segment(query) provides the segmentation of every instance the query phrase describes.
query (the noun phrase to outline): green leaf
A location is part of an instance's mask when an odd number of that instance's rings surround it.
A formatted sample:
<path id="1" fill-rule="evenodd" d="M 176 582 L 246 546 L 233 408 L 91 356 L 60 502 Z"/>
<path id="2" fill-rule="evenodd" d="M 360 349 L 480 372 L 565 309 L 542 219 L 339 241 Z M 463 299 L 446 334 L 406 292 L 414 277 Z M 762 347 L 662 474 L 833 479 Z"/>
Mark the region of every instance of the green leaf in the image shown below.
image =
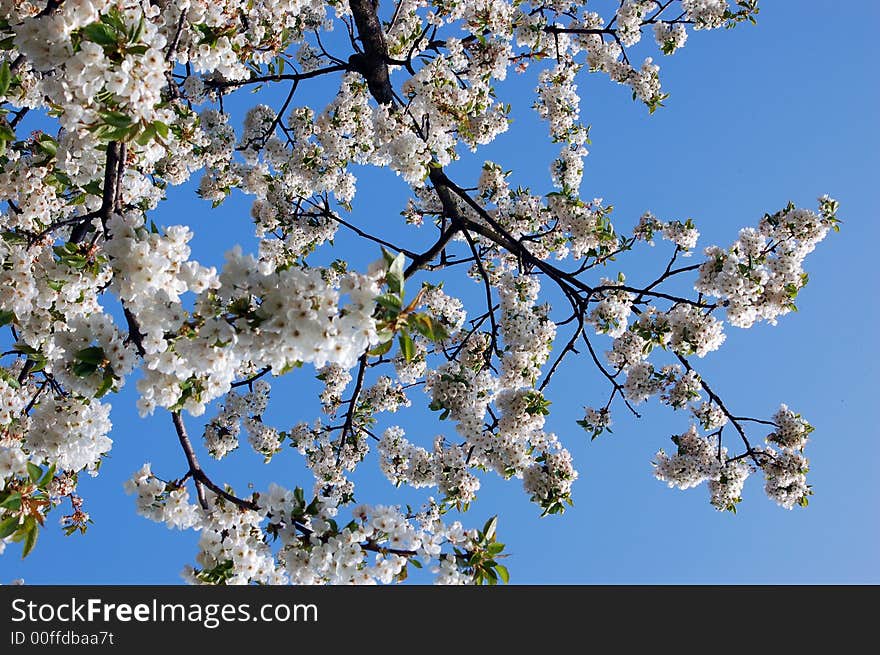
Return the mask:
<path id="1" fill-rule="evenodd" d="M 12 76 L 8 60 L 4 61 L 0 70 L 0 95 L 5 96 L 8 90 L 12 80 Z"/>
<path id="2" fill-rule="evenodd" d="M 139 42 L 144 32 L 145 26 L 145 22 L 142 16 L 136 26 L 130 32 L 128 42 L 134 43 Z"/>
<path id="3" fill-rule="evenodd" d="M 0 507 L 11 510 L 16 511 L 20 509 L 21 503 L 21 496 L 20 492 L 14 492 L 0 504 Z"/>
<path id="4" fill-rule="evenodd" d="M 107 24 L 100 22 L 96 22 L 82 28 L 81 33 L 87 40 L 92 41 L 103 46 L 113 46 L 117 45 L 117 35 L 115 30 Z"/>
<path id="5" fill-rule="evenodd" d="M 6 242 L 13 245 L 19 245 L 27 243 L 27 238 L 20 234 L 12 231 L 5 231 L 0 233 L 0 237 Z"/>
<path id="6" fill-rule="evenodd" d="M 380 356 L 385 354 L 389 352 L 393 344 L 392 339 L 378 345 L 367 353 L 371 356 Z"/>
<path id="7" fill-rule="evenodd" d="M 386 282 L 391 292 L 397 294 L 402 297 L 404 281 L 404 268 L 405 256 L 403 253 L 399 253 L 390 264 L 386 277 Z"/>
<path id="8" fill-rule="evenodd" d="M 500 578 L 505 584 L 509 584 L 509 573 L 507 568 L 504 565 L 498 564 L 495 566 L 495 570 Z"/>
<path id="9" fill-rule="evenodd" d="M 415 355 L 415 348 L 412 340 L 408 332 L 402 331 L 398 338 L 401 352 L 406 362 L 410 362 Z"/>
<path id="10" fill-rule="evenodd" d="M 128 129 L 132 123 L 132 119 L 126 114 L 116 111 L 106 111 L 101 112 L 101 116 L 105 123 L 113 127 Z"/>
<path id="11" fill-rule="evenodd" d="M 491 541 L 494 537 L 496 532 L 497 524 L 497 515 L 489 519 L 484 526 L 483 531 L 483 535 L 485 539 Z"/>
<path id="12" fill-rule="evenodd" d="M 159 121 L 153 121 L 152 126 L 156 133 L 164 139 L 168 137 L 169 133 L 169 126 L 163 122 Z"/>
<path id="13" fill-rule="evenodd" d="M 148 145 L 155 135 L 155 129 L 152 125 L 148 125 L 136 138 L 136 143 L 142 146 Z"/>
<path id="14" fill-rule="evenodd" d="M 37 486 L 43 488 L 53 479 L 56 468 L 56 465 L 53 463 L 47 470 L 43 475 L 41 479 L 37 482 Z"/>
<path id="15" fill-rule="evenodd" d="M 98 346 L 92 346 L 78 351 L 75 355 L 75 359 L 85 363 L 97 365 L 101 364 L 105 359 L 105 354 L 102 347 Z"/>
<path id="16" fill-rule="evenodd" d="M 43 473 L 42 469 L 38 466 L 28 461 L 27 465 L 27 469 L 29 477 L 32 482 L 37 483 L 41 478 Z"/>
<path id="17" fill-rule="evenodd" d="M 18 517 L 11 516 L 0 521 L 0 540 L 7 538 L 17 530 L 19 526 Z"/>
<path id="18" fill-rule="evenodd" d="M 25 524 L 29 524 L 26 531 L 24 541 L 22 553 L 22 559 L 26 558 L 34 548 L 37 540 L 39 529 L 32 517 L 29 517 Z"/>
<path id="19" fill-rule="evenodd" d="M 93 180 L 88 183 L 82 187 L 83 190 L 92 195 L 98 196 L 102 196 L 103 191 L 100 182 L 96 180 Z"/>
<path id="20" fill-rule="evenodd" d="M 402 308 L 402 302 L 396 294 L 386 293 L 379 296 L 375 299 L 379 305 L 385 308 L 399 313 Z"/>
<path id="21" fill-rule="evenodd" d="M 14 322 L 15 318 L 14 312 L 5 310 L 0 310 L 0 327 L 4 326 L 13 322 Z"/>
<path id="22" fill-rule="evenodd" d="M 383 327 L 377 330 L 377 336 L 380 343 L 384 343 L 393 339 L 394 333 L 392 330 L 386 327 Z"/>
<path id="23" fill-rule="evenodd" d="M 383 247 L 381 249 L 384 260 L 387 266 L 390 266 L 393 262 L 396 257 Z"/>
<path id="24" fill-rule="evenodd" d="M 72 367 L 72 372 L 78 377 L 87 377 L 96 372 L 98 367 L 94 364 L 89 363 L 85 362 L 76 362 Z"/>
<path id="25" fill-rule="evenodd" d="M 428 315 L 419 313 L 410 316 L 409 321 L 410 326 L 423 336 L 432 341 L 441 341 L 445 339 L 449 336 L 445 327 L 439 322 Z"/>
<path id="26" fill-rule="evenodd" d="M 107 394 L 111 389 L 113 385 L 114 381 L 113 375 L 109 374 L 105 374 L 103 378 L 101 383 L 95 393 L 94 398 L 100 398 Z"/>
<path id="27" fill-rule="evenodd" d="M 55 157 L 57 150 L 57 143 L 52 137 L 47 134 L 41 134 L 36 142 L 39 148 L 46 154 L 51 157 Z"/>

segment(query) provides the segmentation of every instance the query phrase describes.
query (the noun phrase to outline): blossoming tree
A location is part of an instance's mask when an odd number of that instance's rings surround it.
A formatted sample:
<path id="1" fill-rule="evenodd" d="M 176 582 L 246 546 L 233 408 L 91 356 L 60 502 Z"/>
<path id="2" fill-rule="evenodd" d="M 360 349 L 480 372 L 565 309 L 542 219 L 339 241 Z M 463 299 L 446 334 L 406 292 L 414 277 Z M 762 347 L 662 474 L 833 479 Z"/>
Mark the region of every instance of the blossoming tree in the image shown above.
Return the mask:
<path id="1" fill-rule="evenodd" d="M 670 451 L 656 453 L 654 475 L 675 488 L 706 485 L 714 508 L 734 511 L 748 476 L 761 473 L 766 494 L 785 509 L 808 504 L 806 441 L 813 427 L 784 405 L 771 417 L 750 417 L 727 405 L 699 372 L 695 361 L 723 345 L 725 324 L 744 329 L 788 314 L 807 279 L 803 260 L 837 223 L 837 202 L 822 196 L 815 211 L 789 205 L 742 229 L 732 244 L 697 249 L 698 231 L 692 221 L 667 220 L 646 212 L 628 232 L 611 222 L 611 207 L 579 195 L 589 129 L 580 122 L 577 79 L 589 74 L 606 75 L 654 113 L 665 98 L 654 59 L 630 61 L 637 42 L 653 39 L 661 57 L 684 47 L 690 33 L 756 22 L 758 0 L 626 0 L 604 3 L 604 15 L 570 0 L 272 0 L 26 0 L 0 3 L 0 198 L 4 203 L 0 249 L 0 319 L 6 344 L 0 369 L 0 550 L 11 540 L 30 553 L 48 514 L 61 514 L 66 533 L 87 530 L 87 501 L 76 492 L 79 476 L 96 474 L 111 445 L 110 397 L 134 376 L 141 414 L 165 413 L 182 455 L 176 471 L 138 470 L 126 485 L 141 515 L 170 527 L 200 531 L 199 551 L 184 577 L 197 583 L 390 582 L 405 578 L 409 565 L 430 565 L 440 583 L 507 581 L 495 518 L 470 529 L 458 520 L 478 492 L 482 473 L 515 479 L 544 515 L 564 512 L 577 473 L 563 438 L 544 430 L 556 370 L 578 357 L 609 389 L 571 423 L 573 433 L 596 437 L 610 428 L 612 411 L 631 412 L 651 398 L 687 415 Z M 191 260 L 187 225 L 157 226 L 150 216 L 171 187 L 195 179 L 207 212 L 237 190 L 251 196 L 258 251 L 231 249 L 220 271 Z M 447 165 L 509 130 L 509 103 L 532 103 L 560 150 L 544 190 L 513 188 L 504 169 L 523 162 L 485 162 L 478 179 L 454 179 Z M 240 446 L 270 457 L 292 446 L 314 474 L 293 490 L 259 479 L 252 494 L 239 494 L 213 475 L 207 458 L 233 457 Z M 433 235 L 427 249 L 400 242 L 400 225 L 352 211 L 356 165 L 390 169 L 412 188 L 400 220 Z M 322 417 L 292 415 L 284 427 L 263 421 L 273 378 L 310 373 L 321 381 Z M 357 504 L 351 471 L 375 462 L 393 484 L 431 488 L 423 508 Z M 657 239 L 669 242 L 669 261 L 645 287 L 601 275 Z M 396 427 L 374 431 L 377 415 L 420 403 L 444 421 L 433 443 Z M 376 256 L 366 271 L 315 260 L 341 230 L 356 235 Z M 253 105 L 240 126 L 224 111 L 224 98 L 259 88 L 278 103 Z M 493 85 L 511 75 L 532 76 L 533 97 L 499 98 Z M 441 285 L 457 276 L 474 285 L 481 302 L 467 307 Z M 336 97 L 318 105 L 309 88 L 319 78 L 334 85 Z"/>

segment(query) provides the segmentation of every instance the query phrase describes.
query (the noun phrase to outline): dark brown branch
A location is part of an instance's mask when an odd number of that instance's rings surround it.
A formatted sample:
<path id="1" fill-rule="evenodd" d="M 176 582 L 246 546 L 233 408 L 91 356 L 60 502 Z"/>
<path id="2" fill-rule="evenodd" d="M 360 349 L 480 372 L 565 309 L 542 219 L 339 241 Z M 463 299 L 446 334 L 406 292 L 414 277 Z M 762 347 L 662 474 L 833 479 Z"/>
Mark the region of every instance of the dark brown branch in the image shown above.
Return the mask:
<path id="1" fill-rule="evenodd" d="M 367 360 L 368 356 L 366 352 L 359 358 L 357 375 L 353 392 L 349 401 L 344 422 L 340 436 L 336 464 L 338 467 L 341 461 L 342 452 L 347 442 L 348 436 L 353 431 L 355 413 L 364 381 L 367 365 Z"/>
<path id="2" fill-rule="evenodd" d="M 354 225 L 341 218 L 333 212 L 326 210 L 325 215 L 353 232 L 363 238 L 367 239 L 398 252 L 401 252 L 412 260 L 420 256 L 418 253 L 398 246 L 390 242 L 375 236 L 366 232 Z"/>
<path id="3" fill-rule="evenodd" d="M 45 389 L 50 385 L 50 381 L 47 378 L 43 383 L 37 390 L 31 399 L 26 407 L 22 410 L 21 415 L 26 416 L 31 410 L 35 405 L 38 399 Z"/>
<path id="4" fill-rule="evenodd" d="M 79 243 L 84 240 L 91 227 L 91 218 L 100 218 L 105 235 L 107 231 L 107 222 L 112 212 L 116 209 L 119 192 L 118 188 L 120 173 L 120 165 L 122 156 L 122 147 L 120 142 L 112 141 L 107 144 L 104 177 L 104 182 L 102 192 L 102 204 L 96 215 L 90 214 L 83 216 L 81 221 L 71 230 L 70 243 Z"/>
<path id="5" fill-rule="evenodd" d="M 91 217 L 100 217 L 104 236 L 109 238 L 108 222 L 111 215 L 122 208 L 122 183 L 126 161 L 126 145 L 122 142 L 112 141 L 107 145 L 104 178 L 104 185 L 102 191 L 102 204 L 96 215 L 88 214 L 80 218 L 80 222 L 71 230 L 70 243 L 79 243 L 85 238 L 91 226 Z M 136 318 L 128 307 L 123 306 L 124 313 L 128 327 L 129 333 L 126 341 L 134 344 L 139 355 L 143 356 L 145 352 L 143 345 L 143 336 Z"/>
<path id="6" fill-rule="evenodd" d="M 576 313 L 578 324 L 572 336 L 554 362 L 543 381 L 538 387 L 538 391 L 542 391 L 548 385 L 555 372 L 562 361 L 569 352 L 578 353 L 574 346 L 584 328 L 584 318 L 583 313 Z"/>
<path id="7" fill-rule="evenodd" d="M 178 19 L 174 36 L 168 45 L 165 55 L 166 62 L 170 62 L 174 56 L 178 46 L 182 32 L 183 26 L 186 20 L 187 10 L 180 10 L 180 15 Z"/>
<path id="8" fill-rule="evenodd" d="M 487 312 L 490 321 L 491 329 L 491 342 L 489 347 L 486 352 L 486 357 L 487 363 L 490 363 L 492 355 L 498 351 L 497 343 L 498 327 L 495 316 L 492 300 L 492 292 L 490 280 L 484 266 L 473 239 L 467 230 L 462 230 L 465 238 L 473 254 L 477 267 L 482 279 L 486 298 Z"/>
<path id="9" fill-rule="evenodd" d="M 775 427 L 773 428 L 777 428 L 780 426 L 778 424 L 772 421 L 748 417 L 733 417 L 733 420 L 739 421 L 750 422 Z"/>
<path id="10" fill-rule="evenodd" d="M 741 424 L 741 419 L 735 416 L 730 412 L 721 399 L 709 386 L 701 376 L 699 376 L 701 387 L 705 390 L 711 401 L 718 405 L 724 414 L 733 425 L 740 436 L 747 450 L 747 454 L 750 454 L 755 464 L 760 467 L 761 465 L 754 453 L 755 452 Z M 692 371 L 696 372 L 688 360 L 676 352 L 676 356 L 688 372 Z"/>
<path id="11" fill-rule="evenodd" d="M 33 360 L 29 359 L 25 361 L 17 379 L 19 384 L 23 384 L 29 375 L 35 364 Z"/>
<path id="12" fill-rule="evenodd" d="M 548 25 L 543 28 L 544 33 L 555 34 L 602 35 L 613 35 L 617 32 L 613 29 L 609 28 L 598 29 L 594 28 L 569 28 L 552 25 Z"/>
<path id="13" fill-rule="evenodd" d="M 201 471 L 198 461 L 179 412 L 172 412 L 172 418 L 178 437 L 180 443 L 188 463 L 188 467 L 187 475 L 194 478 L 198 497 L 200 505 L 207 510 L 208 505 L 201 482 L 196 475 L 196 471 Z"/>
<path id="14" fill-rule="evenodd" d="M 434 182 L 450 189 L 470 206 L 484 220 L 490 225 L 491 229 L 463 217 L 461 219 L 463 226 L 484 236 L 515 255 L 521 260 L 533 266 L 555 281 L 559 287 L 572 293 L 583 292 L 589 296 L 602 291 L 622 291 L 664 299 L 673 302 L 692 305 L 703 308 L 710 308 L 714 306 L 683 297 L 624 285 L 620 286 L 602 286 L 593 288 L 586 284 L 575 275 L 562 270 L 537 257 L 526 248 L 523 242 L 513 237 L 482 207 L 463 189 L 454 183 L 439 169 L 434 169 L 431 178 Z M 687 268 L 676 271 L 681 272 Z"/>
<path id="15" fill-rule="evenodd" d="M 252 77 L 245 80 L 226 80 L 222 81 L 214 80 L 205 80 L 205 85 L 212 89 L 223 90 L 231 88 L 235 88 L 247 85 L 288 80 L 296 82 L 335 72 L 342 72 L 350 70 L 350 66 L 346 64 L 338 64 L 306 72 L 259 76 Z"/>
<path id="16" fill-rule="evenodd" d="M 584 342 L 587 346 L 588 350 L 595 365 L 609 381 L 612 385 L 615 392 L 619 393 L 625 404 L 635 417 L 641 418 L 640 414 L 632 405 L 626 397 L 625 391 L 620 383 L 615 379 L 615 375 L 609 373 L 599 359 L 585 331 L 581 331 L 581 335 Z"/>
<path id="17" fill-rule="evenodd" d="M 9 122 L 9 126 L 14 130 L 23 118 L 29 113 L 30 109 L 28 107 L 24 107 L 18 111 Z"/>
<path id="18" fill-rule="evenodd" d="M 384 547 L 371 540 L 359 544 L 362 550 L 384 554 L 392 554 L 404 557 L 412 557 L 418 554 L 415 550 L 399 549 Z M 294 520 L 294 527 L 300 532 L 307 537 L 312 535 L 313 531 L 300 521 Z"/>
<path id="19" fill-rule="evenodd" d="M 246 385 L 250 387 L 254 382 L 267 374 L 271 371 L 271 366 L 267 366 L 255 374 L 245 379 L 235 382 L 230 385 L 233 388 L 235 388 Z"/>
<path id="20" fill-rule="evenodd" d="M 143 334 L 141 333 L 139 324 L 137 319 L 128 307 L 124 306 L 123 310 L 126 320 L 129 332 L 126 341 L 134 344 L 139 355 L 143 357 L 145 354 L 145 349 L 143 345 Z"/>
<path id="21" fill-rule="evenodd" d="M 349 0 L 349 4 L 364 52 L 353 54 L 349 60 L 349 66 L 361 74 L 366 78 L 371 95 L 381 104 L 393 104 L 395 99 L 386 62 L 388 55 L 387 47 L 384 37 L 384 32 L 380 23 L 373 0 Z"/>
<path id="22" fill-rule="evenodd" d="M 449 242 L 460 229 L 458 222 L 452 216 L 453 220 L 449 227 L 442 231 L 438 239 L 428 250 L 421 254 L 416 256 L 411 263 L 406 269 L 404 273 L 405 278 L 411 277 L 414 273 L 427 264 L 433 261 L 435 257 L 445 249 Z"/>
<path id="23" fill-rule="evenodd" d="M 207 488 L 217 495 L 243 509 L 254 510 L 258 509 L 256 502 L 242 499 L 228 492 L 217 485 L 209 478 L 200 466 L 179 411 L 173 411 L 172 418 L 178 437 L 189 467 L 188 474 L 194 479 L 200 504 L 204 509 L 208 509 L 209 505 L 205 496 L 203 487 Z"/>

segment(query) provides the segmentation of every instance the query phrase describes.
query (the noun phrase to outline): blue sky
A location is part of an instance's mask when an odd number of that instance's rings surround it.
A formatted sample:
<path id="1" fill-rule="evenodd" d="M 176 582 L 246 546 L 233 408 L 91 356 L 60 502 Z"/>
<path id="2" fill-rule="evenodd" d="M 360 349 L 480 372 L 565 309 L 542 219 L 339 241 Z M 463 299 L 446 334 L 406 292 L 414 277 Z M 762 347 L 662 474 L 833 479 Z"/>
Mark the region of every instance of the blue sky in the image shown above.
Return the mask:
<path id="1" fill-rule="evenodd" d="M 653 116 L 603 76 L 580 76 L 582 120 L 593 125 L 582 194 L 615 205 L 615 225 L 626 231 L 649 209 L 662 219 L 693 217 L 701 231 L 700 246 L 730 244 L 738 230 L 790 201 L 814 209 L 816 197 L 827 192 L 841 201 L 842 232 L 830 236 L 805 262 L 811 281 L 799 297 L 799 313 L 784 317 L 776 327 L 729 328 L 725 347 L 697 362 L 697 368 L 736 413 L 768 418 L 783 401 L 817 427 L 807 448 L 815 494 L 806 510 L 784 511 L 763 495 L 761 476 L 749 478 L 737 516 L 713 511 L 705 488 L 674 491 L 653 478 L 650 463 L 655 452 L 688 426 L 687 415 L 648 403 L 639 421 L 617 410 L 612 433 L 593 441 L 574 424 L 584 405 L 604 402 L 607 390 L 588 361 L 572 359 L 561 369 L 548 395 L 553 403 L 548 425 L 573 453 L 580 476 L 573 489 L 575 504 L 564 516 L 543 518 L 516 482 L 485 475 L 478 500 L 461 520 L 476 527 L 492 514 L 499 514 L 499 538 L 507 544 L 513 583 L 879 583 L 876 464 L 880 449 L 874 411 L 878 359 L 875 245 L 879 238 L 876 181 L 880 165 L 880 132 L 877 128 L 878 85 L 869 68 L 880 54 L 874 32 L 880 5 L 867 1 L 848 3 L 848 12 L 832 1 L 806 0 L 796 3 L 764 2 L 757 27 L 691 35 L 686 47 L 671 58 L 654 53 L 669 100 Z M 65 537 L 51 524 L 28 559 L 22 562 L 15 544 L 0 559 L 0 582 L 23 576 L 28 583 L 178 583 L 180 568 L 195 556 L 196 533 L 170 531 L 135 515 L 133 500 L 122 493 L 122 482 L 147 460 L 166 479 L 182 475 L 185 466 L 167 413 L 138 419 L 133 380 L 113 402 L 114 448 L 97 479 L 84 479 L 80 488 L 95 523 L 86 536 Z M 499 97 L 514 104 L 514 126 L 493 144 L 449 168 L 452 179 L 470 181 L 485 158 L 515 170 L 512 182 L 549 192 L 548 166 L 556 151 L 525 97 L 535 83 L 531 74 L 499 85 Z M 189 221 L 195 229 L 194 258 L 219 265 L 224 251 L 236 243 L 251 245 L 248 199 L 237 196 L 215 211 L 194 196 L 192 185 L 174 189 L 153 218 L 161 225 Z M 428 243 L 434 235 L 401 225 L 406 187 L 388 171 L 362 171 L 351 220 L 388 231 L 413 248 Z M 312 485 L 297 453 L 284 451 L 267 467 L 246 446 L 221 463 L 202 457 L 212 476 L 243 490 L 247 484 Z M 319 414 L 308 366 L 277 386 L 266 418 L 283 428 Z M 419 502 L 425 495 L 398 492 L 378 474 L 373 452 L 358 472 L 358 499 L 367 502 Z M 423 446 L 451 426 L 438 424 L 418 391 L 412 409 L 380 419 L 380 425 L 401 424 Z M 625 270 L 632 282 L 649 281 L 669 252 L 661 243 L 620 260 L 607 271 Z M 326 257 L 347 257 L 361 267 L 379 255 L 342 235 Z M 202 422 L 190 419 L 190 432 L 200 434 Z"/>

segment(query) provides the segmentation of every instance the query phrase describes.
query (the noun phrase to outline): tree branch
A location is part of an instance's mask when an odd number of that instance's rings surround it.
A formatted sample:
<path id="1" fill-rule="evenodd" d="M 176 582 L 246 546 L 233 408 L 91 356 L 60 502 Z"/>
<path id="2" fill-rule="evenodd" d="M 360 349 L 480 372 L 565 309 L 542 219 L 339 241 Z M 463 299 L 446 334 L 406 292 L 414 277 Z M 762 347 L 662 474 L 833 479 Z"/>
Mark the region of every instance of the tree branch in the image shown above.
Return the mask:
<path id="1" fill-rule="evenodd" d="M 364 52 L 353 54 L 349 60 L 349 66 L 361 74 L 366 78 L 370 92 L 377 102 L 384 105 L 394 103 L 394 93 L 391 84 L 387 64 L 388 53 L 383 30 L 381 26 L 373 0 L 348 0 Z"/>
<path id="2" fill-rule="evenodd" d="M 228 492 L 217 485 L 209 478 L 200 466 L 179 411 L 173 411 L 172 418 L 178 437 L 189 467 L 188 472 L 194 480 L 200 504 L 206 510 L 209 506 L 205 497 L 203 486 L 207 488 L 217 495 L 225 499 L 243 509 L 254 510 L 260 509 L 255 502 L 242 499 Z"/>

